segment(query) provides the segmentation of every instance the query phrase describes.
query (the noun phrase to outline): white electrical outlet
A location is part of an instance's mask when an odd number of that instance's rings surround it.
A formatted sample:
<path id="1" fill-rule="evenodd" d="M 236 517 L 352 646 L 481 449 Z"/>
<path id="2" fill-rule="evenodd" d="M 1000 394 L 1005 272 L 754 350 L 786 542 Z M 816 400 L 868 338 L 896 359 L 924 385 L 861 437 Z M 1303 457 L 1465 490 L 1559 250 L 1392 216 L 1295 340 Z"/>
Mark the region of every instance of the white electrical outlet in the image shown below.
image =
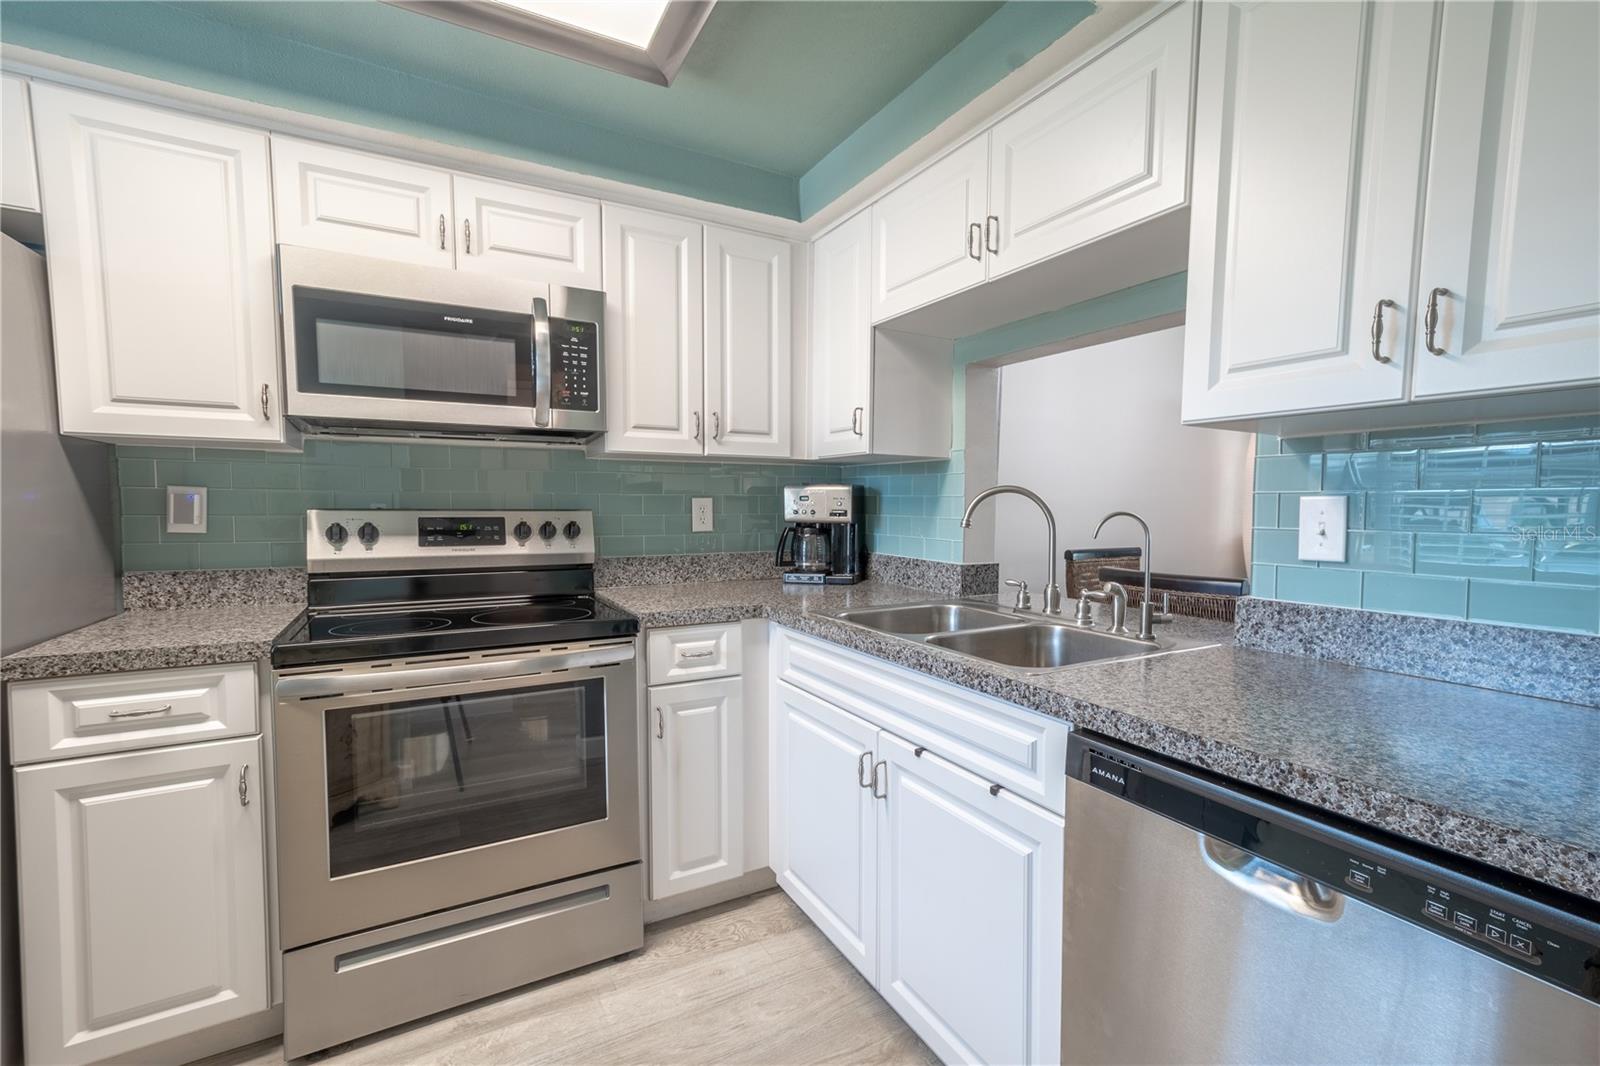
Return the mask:
<path id="1" fill-rule="evenodd" d="M 713 532 L 713 499 L 709 497 L 696 497 L 691 499 L 691 532 Z"/>
<path id="2" fill-rule="evenodd" d="M 1341 495 L 1327 496 L 1304 496 L 1300 498 L 1298 552 L 1298 559 L 1340 562 L 1346 561 L 1346 542 L 1348 497 Z"/>

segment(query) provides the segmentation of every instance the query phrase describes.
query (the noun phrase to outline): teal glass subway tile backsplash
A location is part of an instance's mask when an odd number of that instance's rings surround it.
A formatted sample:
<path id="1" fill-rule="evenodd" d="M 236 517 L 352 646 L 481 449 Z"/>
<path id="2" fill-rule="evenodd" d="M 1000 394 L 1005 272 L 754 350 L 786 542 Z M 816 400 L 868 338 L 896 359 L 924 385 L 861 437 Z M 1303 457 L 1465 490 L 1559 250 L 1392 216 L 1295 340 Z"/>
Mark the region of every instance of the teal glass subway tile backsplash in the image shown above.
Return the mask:
<path id="1" fill-rule="evenodd" d="M 1253 516 L 1253 593 L 1265 597 L 1594 633 L 1600 632 L 1600 416 L 1280 439 L 1258 435 Z M 1300 495 L 1317 492 L 1348 495 L 1350 530 L 1345 563 L 1299 561 L 1296 544 Z M 1303 484 L 1317 471 L 1319 482 Z"/>
<path id="2" fill-rule="evenodd" d="M 610 556 L 694 552 L 772 550 L 779 526 L 779 500 L 783 484 L 839 479 L 839 466 L 828 464 L 720 464 L 593 459 L 575 449 L 358 442 L 310 440 L 301 455 L 241 450 L 138 447 L 117 448 L 124 570 L 303 565 L 303 511 L 312 508 L 562 508 L 594 510 L 599 552 Z M 165 485 L 200 485 L 208 489 L 209 519 L 206 534 L 169 534 L 164 529 Z M 690 497 L 712 496 L 715 533 L 690 533 Z"/>
<path id="3" fill-rule="evenodd" d="M 866 542 L 869 550 L 880 553 L 956 563 L 963 560 L 963 532 L 960 525 L 965 495 L 964 451 L 956 448 L 949 460 L 842 466 L 840 480 L 863 485 L 867 515 Z"/>

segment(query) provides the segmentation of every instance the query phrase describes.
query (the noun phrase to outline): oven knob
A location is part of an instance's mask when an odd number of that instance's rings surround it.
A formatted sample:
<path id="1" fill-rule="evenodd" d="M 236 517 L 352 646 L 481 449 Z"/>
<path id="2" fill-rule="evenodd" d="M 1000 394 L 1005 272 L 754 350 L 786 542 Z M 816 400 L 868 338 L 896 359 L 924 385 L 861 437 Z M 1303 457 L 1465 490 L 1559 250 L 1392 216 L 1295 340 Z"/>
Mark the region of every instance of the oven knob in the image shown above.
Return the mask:
<path id="1" fill-rule="evenodd" d="M 554 538 L 557 532 L 557 528 L 552 521 L 546 520 L 539 528 L 539 534 L 542 539 L 548 541 Z"/>
<path id="2" fill-rule="evenodd" d="M 532 527 L 525 521 L 519 521 L 514 528 L 513 533 L 518 542 L 525 542 L 532 536 Z"/>
<path id="3" fill-rule="evenodd" d="M 575 521 L 569 521 L 565 526 L 563 530 L 564 536 L 569 540 L 576 540 L 582 532 L 581 526 Z"/>
<path id="4" fill-rule="evenodd" d="M 379 529 L 372 522 L 364 522 L 357 530 L 357 538 L 369 551 L 378 540 L 380 535 Z"/>
<path id="5" fill-rule="evenodd" d="M 336 548 L 341 548 L 348 538 L 348 531 L 343 524 L 335 522 L 329 525 L 324 531 L 325 539 Z"/>

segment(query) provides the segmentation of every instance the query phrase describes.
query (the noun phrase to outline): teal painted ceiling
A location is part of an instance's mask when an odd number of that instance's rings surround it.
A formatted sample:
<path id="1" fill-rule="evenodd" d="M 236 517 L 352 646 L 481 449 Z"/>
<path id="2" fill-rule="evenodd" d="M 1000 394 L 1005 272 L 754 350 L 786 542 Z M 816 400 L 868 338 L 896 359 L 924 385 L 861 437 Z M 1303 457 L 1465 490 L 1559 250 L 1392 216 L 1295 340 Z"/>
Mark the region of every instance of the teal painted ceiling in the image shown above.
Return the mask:
<path id="1" fill-rule="evenodd" d="M 247 0 L 164 3 L 91 0 L 7 0 L 0 9 L 0 40 L 228 95 L 542 162 L 792 218 L 812 213 L 1065 32 L 1094 8 L 1082 0 L 805 0 L 720 0 L 671 87 L 652 85 L 374 1 Z"/>

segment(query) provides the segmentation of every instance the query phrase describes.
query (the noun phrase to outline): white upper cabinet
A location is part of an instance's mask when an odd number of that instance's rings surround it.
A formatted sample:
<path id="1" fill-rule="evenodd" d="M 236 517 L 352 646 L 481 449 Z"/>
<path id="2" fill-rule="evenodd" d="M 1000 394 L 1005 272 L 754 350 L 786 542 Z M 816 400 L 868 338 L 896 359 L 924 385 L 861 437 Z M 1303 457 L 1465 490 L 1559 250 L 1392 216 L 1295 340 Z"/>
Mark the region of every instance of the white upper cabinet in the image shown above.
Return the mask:
<path id="1" fill-rule="evenodd" d="M 819 458 L 867 454 L 871 412 L 873 323 L 869 299 L 872 257 L 870 212 L 864 211 L 819 238 L 812 246 L 811 322 L 809 364 L 813 453 Z"/>
<path id="2" fill-rule="evenodd" d="M 988 138 L 980 135 L 881 198 L 870 208 L 872 269 L 871 314 L 873 322 L 882 321 L 985 280 L 984 239 L 988 178 Z"/>
<path id="3" fill-rule="evenodd" d="M 709 421 L 705 453 L 716 456 L 787 457 L 791 454 L 792 245 L 781 240 L 708 226 L 705 230 L 705 394 Z"/>
<path id="4" fill-rule="evenodd" d="M 272 139 L 272 162 L 278 241 L 284 243 L 448 268 L 454 265 L 451 217 L 451 176 L 447 171 L 350 149 L 276 135 Z"/>
<path id="5" fill-rule="evenodd" d="M 1436 11 L 1430 3 L 1207 3 L 1201 17 L 1182 417 L 1194 421 L 1399 401 L 1404 397 L 1417 311 L 1410 299 L 1426 130 L 1428 74 Z"/>
<path id="6" fill-rule="evenodd" d="M 725 881 L 744 873 L 744 714 L 741 677 L 651 687 L 647 704 L 650 735 L 650 898 L 659 899 Z"/>
<path id="7" fill-rule="evenodd" d="M 458 238 L 456 260 L 457 269 L 526 279 L 534 282 L 594 289 L 602 288 L 599 202 L 461 174 L 452 177 L 454 218 Z"/>
<path id="8" fill-rule="evenodd" d="M 8 74 L 0 77 L 0 137 L 4 137 L 0 149 L 0 206 L 30 211 L 40 211 L 40 198 L 33 136 L 28 103 L 28 84 L 24 79 Z"/>
<path id="9" fill-rule="evenodd" d="M 267 135 L 255 131 L 102 96 L 35 82 L 32 92 L 47 245 L 61 429 L 64 433 L 110 440 L 170 439 L 260 445 L 285 441 L 280 395 Z"/>
<path id="10" fill-rule="evenodd" d="M 885 731 L 879 734 L 880 777 L 879 904 L 880 915 L 878 989 L 944 1062 L 1008 1064 L 1061 1062 L 1060 1006 L 1064 824 L 1061 818 Z"/>
<path id="11" fill-rule="evenodd" d="M 609 451 L 704 455 L 707 429 L 704 405 L 703 234 L 699 222 L 606 203 L 603 210 L 604 289 L 607 293 L 605 330 L 607 430 L 603 446 Z"/>
<path id="12" fill-rule="evenodd" d="M 62 1064 L 125 1060 L 131 1052 L 269 1008 L 269 966 L 260 738 L 246 737 L 216 742 L 40 764 L 15 771 L 19 907 L 27 979 L 23 984 L 24 1035 L 28 1062 Z"/>
<path id="13" fill-rule="evenodd" d="M 989 137 L 989 207 L 984 229 L 988 277 L 996 277 L 1066 251 L 1163 212 L 1182 206 L 1187 200 L 1189 119 L 1197 3 L 1179 5 L 995 125 Z"/>
<path id="14" fill-rule="evenodd" d="M 1576 384 L 1600 381 L 1600 71 L 1595 44 L 1600 40 L 1600 6 L 1593 3 L 1447 3 L 1444 8 L 1419 284 L 1419 310 L 1412 321 L 1417 351 L 1413 393 L 1418 398 Z M 1439 315 L 1429 348 L 1427 304 L 1432 299 Z"/>
<path id="15" fill-rule="evenodd" d="M 870 783 L 878 733 L 875 726 L 782 682 L 773 686 L 775 727 L 780 733 L 774 788 L 775 871 L 778 883 L 839 950 L 870 981 L 876 980 L 878 955 L 877 920 L 877 810 Z"/>

